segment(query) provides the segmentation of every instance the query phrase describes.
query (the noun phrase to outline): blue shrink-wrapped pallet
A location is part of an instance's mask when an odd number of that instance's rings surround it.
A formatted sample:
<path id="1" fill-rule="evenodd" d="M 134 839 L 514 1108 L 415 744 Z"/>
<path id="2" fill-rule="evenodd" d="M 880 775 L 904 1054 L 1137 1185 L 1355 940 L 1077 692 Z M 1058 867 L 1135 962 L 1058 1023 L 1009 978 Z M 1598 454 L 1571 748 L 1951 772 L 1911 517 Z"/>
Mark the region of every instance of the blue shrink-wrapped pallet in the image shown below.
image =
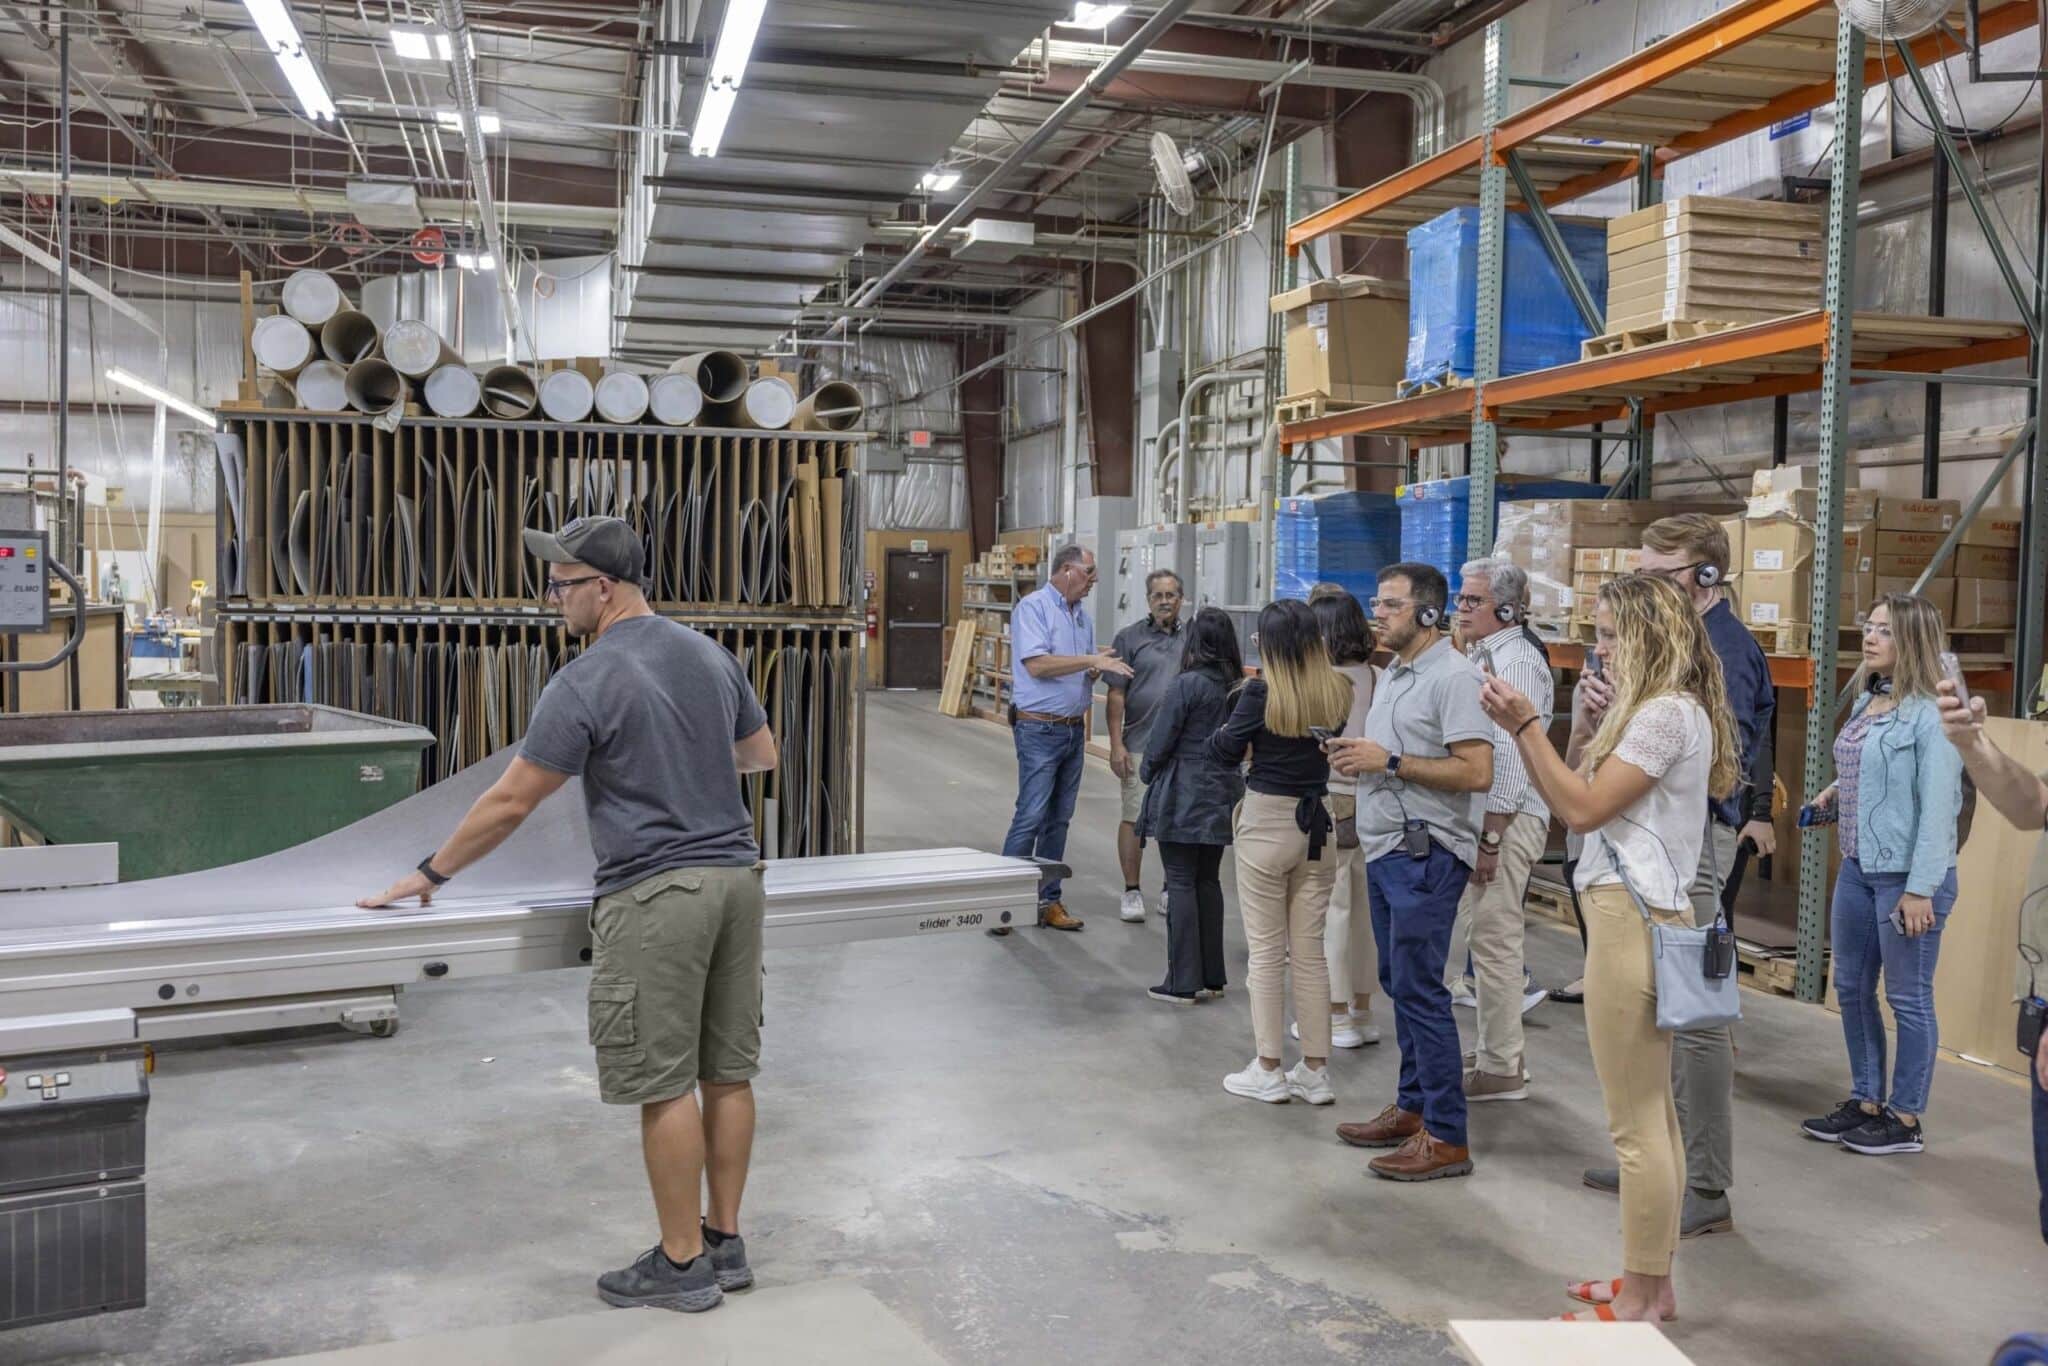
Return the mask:
<path id="1" fill-rule="evenodd" d="M 1451 209 L 1408 233 L 1410 270 L 1409 331 L 1405 387 L 1472 377 L 1474 370 L 1479 212 L 1475 206 Z M 1510 212 L 1506 218 L 1500 374 L 1507 375 L 1578 361 L 1582 342 L 1591 336 L 1527 214 Z M 1559 232 L 1595 303 L 1604 313 L 1607 290 L 1607 238 L 1604 224 L 1558 223 Z"/>
<path id="2" fill-rule="evenodd" d="M 1400 521 L 1400 560 L 1429 564 L 1445 574 L 1453 596 L 1460 590 L 1462 564 L 1490 553 L 1491 547 L 1470 550 L 1468 540 L 1471 495 L 1469 475 L 1404 485 L 1396 492 Z M 1603 485 L 1564 480 L 1498 479 L 1495 484 L 1496 522 L 1500 503 L 1507 500 L 1603 498 L 1608 491 Z"/>
<path id="3" fill-rule="evenodd" d="M 1402 517 L 1394 497 L 1383 493 L 1344 491 L 1314 497 L 1284 498 L 1275 516 L 1276 598 L 1306 599 L 1316 582 L 1335 582 L 1366 604 L 1375 594 L 1379 567 L 1400 558 Z"/>

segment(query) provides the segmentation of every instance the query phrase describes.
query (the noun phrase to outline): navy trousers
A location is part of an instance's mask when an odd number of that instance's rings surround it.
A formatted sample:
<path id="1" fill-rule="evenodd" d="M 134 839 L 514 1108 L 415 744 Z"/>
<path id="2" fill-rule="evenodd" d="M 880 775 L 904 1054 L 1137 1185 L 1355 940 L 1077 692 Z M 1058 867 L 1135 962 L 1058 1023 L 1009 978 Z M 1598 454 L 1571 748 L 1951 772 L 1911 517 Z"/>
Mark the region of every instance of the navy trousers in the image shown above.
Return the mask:
<path id="1" fill-rule="evenodd" d="M 1398 1103 L 1403 1110 L 1422 1114 L 1427 1131 L 1440 1142 L 1465 1147 L 1467 1136 L 1461 1044 L 1449 993 L 1443 981 L 1453 921 L 1472 870 L 1444 847 L 1432 841 L 1428 857 L 1417 859 L 1400 850 L 1371 861 L 1368 882 L 1373 930 L 1379 950 L 1379 981 L 1393 1007 L 1400 1058 Z"/>

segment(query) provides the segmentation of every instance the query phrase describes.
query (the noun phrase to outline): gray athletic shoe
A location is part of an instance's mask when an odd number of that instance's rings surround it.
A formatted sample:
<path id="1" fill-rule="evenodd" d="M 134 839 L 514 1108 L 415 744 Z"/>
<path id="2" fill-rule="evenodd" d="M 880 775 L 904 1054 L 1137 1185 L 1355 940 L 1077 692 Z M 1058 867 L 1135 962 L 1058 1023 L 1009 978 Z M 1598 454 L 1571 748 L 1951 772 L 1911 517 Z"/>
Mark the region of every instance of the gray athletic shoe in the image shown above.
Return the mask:
<path id="1" fill-rule="evenodd" d="M 658 1244 L 626 1268 L 606 1273 L 597 1280 L 600 1298 L 614 1307 L 655 1307 L 687 1312 L 702 1312 L 717 1307 L 724 1295 L 710 1256 L 701 1254 L 682 1268 L 675 1268 Z"/>
<path id="2" fill-rule="evenodd" d="M 1593 1189 L 1611 1194 L 1618 1194 L 1620 1186 L 1620 1174 L 1618 1168 L 1603 1168 L 1599 1169 L 1586 1169 L 1582 1175 L 1583 1184 Z"/>
<path id="3" fill-rule="evenodd" d="M 714 1247 L 706 1240 L 706 1250 L 711 1260 L 720 1289 L 724 1291 L 737 1291 L 746 1289 L 754 1285 L 754 1275 L 748 1263 L 744 1239 L 736 1234 Z"/>

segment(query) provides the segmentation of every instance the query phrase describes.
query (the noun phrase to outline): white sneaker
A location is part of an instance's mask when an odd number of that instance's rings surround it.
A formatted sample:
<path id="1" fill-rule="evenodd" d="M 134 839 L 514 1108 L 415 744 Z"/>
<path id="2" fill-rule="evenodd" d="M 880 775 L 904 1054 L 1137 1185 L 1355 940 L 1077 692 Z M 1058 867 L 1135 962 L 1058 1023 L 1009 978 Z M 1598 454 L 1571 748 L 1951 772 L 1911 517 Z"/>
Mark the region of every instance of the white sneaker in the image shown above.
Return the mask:
<path id="1" fill-rule="evenodd" d="M 1459 1007 L 1476 1009 L 1477 1003 L 1476 992 L 1468 979 L 1451 988 L 1450 992 L 1452 1004 Z"/>
<path id="2" fill-rule="evenodd" d="M 1256 1056 L 1243 1071 L 1226 1076 L 1223 1081 L 1224 1090 L 1234 1095 L 1275 1104 L 1287 1103 L 1291 1095 L 1289 1077 L 1279 1069 L 1267 1070 Z"/>
<path id="3" fill-rule="evenodd" d="M 1125 923 L 1140 923 L 1145 920 L 1146 912 L 1142 891 L 1134 889 L 1125 891 L 1122 895 L 1120 906 L 1120 916 Z"/>
<path id="4" fill-rule="evenodd" d="M 1312 1105 L 1329 1105 L 1334 1103 L 1334 1092 L 1328 1079 L 1327 1068 L 1315 1070 L 1308 1069 L 1304 1060 L 1298 1064 L 1286 1074 L 1286 1087 L 1290 1095 Z"/>
<path id="5" fill-rule="evenodd" d="M 1158 912 L 1162 917 L 1166 916 L 1168 908 L 1168 892 L 1163 889 L 1158 899 L 1157 908 Z"/>
<path id="6" fill-rule="evenodd" d="M 1347 1048 L 1357 1048 L 1379 1040 L 1378 1026 L 1371 1024 L 1369 1014 L 1363 1017 L 1348 1014 L 1343 1016 L 1331 1015 L 1331 1042 L 1334 1047 Z M 1301 1038 L 1298 1021 L 1289 1024 L 1289 1036 L 1297 1041 Z"/>
<path id="7" fill-rule="evenodd" d="M 1522 999 L 1521 1012 L 1524 1016 L 1549 997 L 1547 989 L 1530 986 L 1525 983 L 1525 988 Z"/>
<path id="8" fill-rule="evenodd" d="M 1358 1035 L 1359 1045 L 1345 1045 L 1358 1046 L 1380 1043 L 1382 1036 L 1381 1029 L 1371 1010 L 1361 1012 L 1353 1011 L 1349 1014 L 1352 1031 Z"/>

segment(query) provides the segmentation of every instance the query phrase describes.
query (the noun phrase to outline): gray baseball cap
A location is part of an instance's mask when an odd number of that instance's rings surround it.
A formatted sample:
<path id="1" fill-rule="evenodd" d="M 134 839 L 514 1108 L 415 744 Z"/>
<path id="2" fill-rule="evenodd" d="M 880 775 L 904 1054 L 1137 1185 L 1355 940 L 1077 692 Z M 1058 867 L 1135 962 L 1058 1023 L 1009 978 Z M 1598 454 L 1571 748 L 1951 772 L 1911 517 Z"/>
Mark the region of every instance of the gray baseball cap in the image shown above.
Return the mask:
<path id="1" fill-rule="evenodd" d="M 581 563 L 621 581 L 639 584 L 643 576 L 644 553 L 641 538 L 625 520 L 607 516 L 588 516 L 572 520 L 553 533 L 528 528 L 522 531 L 522 541 L 529 552 L 548 563 Z"/>

